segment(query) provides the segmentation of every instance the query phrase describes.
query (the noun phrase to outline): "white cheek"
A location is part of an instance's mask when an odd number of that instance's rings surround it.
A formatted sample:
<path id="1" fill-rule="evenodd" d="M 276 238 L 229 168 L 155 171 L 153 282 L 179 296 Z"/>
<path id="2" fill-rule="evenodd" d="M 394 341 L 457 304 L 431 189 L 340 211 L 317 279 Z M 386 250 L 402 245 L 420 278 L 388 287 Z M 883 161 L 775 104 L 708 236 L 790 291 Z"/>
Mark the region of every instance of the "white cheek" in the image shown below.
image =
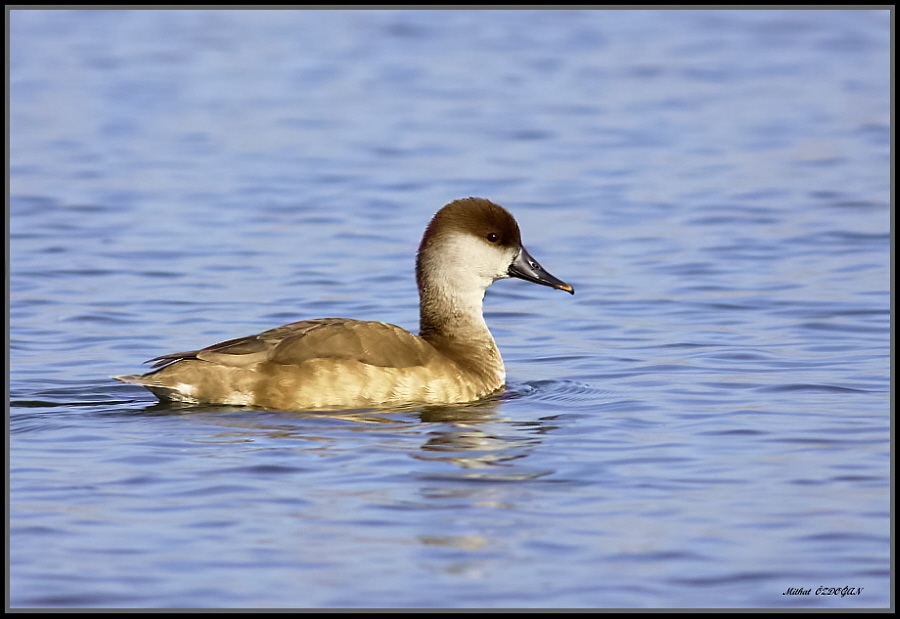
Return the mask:
<path id="1" fill-rule="evenodd" d="M 508 270 L 510 264 L 515 256 L 514 250 L 493 245 L 473 235 L 458 234 L 447 239 L 441 253 L 441 270 L 447 272 L 456 272 L 469 277 L 478 277 L 481 285 L 484 289 L 497 279 L 509 277 Z"/>

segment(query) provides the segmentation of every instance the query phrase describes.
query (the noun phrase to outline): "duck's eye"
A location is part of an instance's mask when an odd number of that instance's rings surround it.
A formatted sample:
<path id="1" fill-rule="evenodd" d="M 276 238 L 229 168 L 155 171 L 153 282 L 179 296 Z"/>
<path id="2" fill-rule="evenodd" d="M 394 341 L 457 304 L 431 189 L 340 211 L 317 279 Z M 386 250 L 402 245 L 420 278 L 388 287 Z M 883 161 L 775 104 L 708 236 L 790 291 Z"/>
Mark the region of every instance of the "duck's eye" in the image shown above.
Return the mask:
<path id="1" fill-rule="evenodd" d="M 499 235 L 496 233 L 492 232 L 487 234 L 486 239 L 491 243 L 497 243 L 499 240 Z"/>

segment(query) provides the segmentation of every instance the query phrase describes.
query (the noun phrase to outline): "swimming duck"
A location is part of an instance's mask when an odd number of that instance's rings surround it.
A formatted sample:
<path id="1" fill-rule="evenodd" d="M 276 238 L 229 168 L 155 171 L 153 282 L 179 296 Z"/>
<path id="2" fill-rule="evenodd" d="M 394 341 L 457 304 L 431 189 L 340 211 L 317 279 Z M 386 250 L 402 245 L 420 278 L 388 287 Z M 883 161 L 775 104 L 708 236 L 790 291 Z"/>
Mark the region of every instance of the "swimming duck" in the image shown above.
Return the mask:
<path id="1" fill-rule="evenodd" d="M 450 202 L 434 215 L 427 227 L 418 249 L 415 270 L 420 300 L 420 323 L 418 336 L 388 323 L 340 318 L 326 318 L 298 321 L 253 335 L 225 341 L 197 350 L 167 354 L 149 360 L 154 370 L 144 374 L 114 377 L 122 382 L 138 384 L 152 391 L 160 400 L 196 404 L 242 405 L 281 410 L 380 407 L 415 404 L 430 405 L 458 404 L 475 401 L 503 389 L 506 377 L 504 362 L 483 317 L 482 306 L 486 289 L 496 280 L 513 277 L 575 294 L 573 287 L 546 272 L 522 245 L 518 223 L 506 209 L 486 199 L 471 197 Z"/>

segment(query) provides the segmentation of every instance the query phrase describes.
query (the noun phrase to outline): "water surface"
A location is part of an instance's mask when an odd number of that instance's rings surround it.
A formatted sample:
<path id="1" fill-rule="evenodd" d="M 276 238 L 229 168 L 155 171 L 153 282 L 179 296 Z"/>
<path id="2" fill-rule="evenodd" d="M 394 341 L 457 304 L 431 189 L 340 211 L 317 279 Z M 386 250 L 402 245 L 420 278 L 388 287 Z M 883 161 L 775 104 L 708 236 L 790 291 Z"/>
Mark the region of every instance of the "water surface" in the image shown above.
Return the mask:
<path id="1" fill-rule="evenodd" d="M 892 605 L 890 539 L 890 13 L 886 11 L 15 11 L 10 12 L 9 317 L 9 607 L 536 608 L 885 608 Z M 150 393 L 109 377 L 139 371 L 143 360 L 313 316 L 345 316 L 418 326 L 413 256 L 426 221 L 444 203 L 470 194 L 494 199 L 518 216 L 526 246 L 552 273 L 576 286 L 574 297 L 519 281 L 498 282 L 486 296 L 486 316 L 506 359 L 510 387 L 502 396 L 463 407 L 325 413 L 158 405 Z M 820 587 L 841 587 L 846 595 L 817 595 Z"/>

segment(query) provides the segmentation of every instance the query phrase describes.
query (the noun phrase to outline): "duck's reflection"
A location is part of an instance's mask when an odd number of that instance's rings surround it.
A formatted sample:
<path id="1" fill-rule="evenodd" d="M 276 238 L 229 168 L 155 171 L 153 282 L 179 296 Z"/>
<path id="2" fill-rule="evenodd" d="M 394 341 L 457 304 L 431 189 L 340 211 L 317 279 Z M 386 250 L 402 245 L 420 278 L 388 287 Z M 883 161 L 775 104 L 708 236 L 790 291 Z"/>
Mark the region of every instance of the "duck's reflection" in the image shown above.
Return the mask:
<path id="1" fill-rule="evenodd" d="M 264 437 L 268 439 L 292 438 L 315 443 L 320 450 L 323 445 L 347 446 L 340 436 L 346 432 L 379 433 L 389 432 L 401 436 L 396 447 L 408 452 L 415 459 L 436 465 L 415 472 L 422 477 L 429 479 L 494 480 L 501 481 L 532 479 L 550 474 L 550 470 L 529 468 L 524 462 L 542 440 L 543 435 L 555 428 L 552 416 L 526 420 L 509 419 L 501 414 L 502 396 L 466 405 L 383 410 L 301 411 L 259 411 L 241 407 L 205 406 L 187 406 L 168 403 L 156 403 L 143 409 L 148 415 L 181 415 L 195 423 L 209 424 L 221 428 L 216 437 L 224 442 L 245 442 Z M 419 441 L 418 450 L 410 450 L 408 439 Z M 453 465 L 449 468 L 439 467 L 441 463 Z"/>
<path id="2" fill-rule="evenodd" d="M 144 411 L 152 415 L 178 415 L 195 426 L 188 434 L 196 441 L 228 443 L 227 452 L 238 443 L 248 444 L 251 454 L 268 453 L 295 463 L 288 474 L 301 470 L 304 498 L 312 503 L 294 511 L 306 528 L 323 527 L 330 531 L 344 526 L 348 536 L 359 536 L 361 531 L 381 530 L 422 548 L 421 569 L 476 578 L 482 578 L 493 556 L 508 544 L 510 527 L 523 532 L 518 535 L 542 535 L 518 524 L 529 520 L 538 484 L 552 482 L 554 473 L 539 450 L 546 434 L 557 428 L 555 415 L 528 415 L 536 409 L 501 398 L 465 406 L 420 408 L 400 411 L 288 412 L 256 411 L 237 407 L 177 408 L 155 404 Z"/>

